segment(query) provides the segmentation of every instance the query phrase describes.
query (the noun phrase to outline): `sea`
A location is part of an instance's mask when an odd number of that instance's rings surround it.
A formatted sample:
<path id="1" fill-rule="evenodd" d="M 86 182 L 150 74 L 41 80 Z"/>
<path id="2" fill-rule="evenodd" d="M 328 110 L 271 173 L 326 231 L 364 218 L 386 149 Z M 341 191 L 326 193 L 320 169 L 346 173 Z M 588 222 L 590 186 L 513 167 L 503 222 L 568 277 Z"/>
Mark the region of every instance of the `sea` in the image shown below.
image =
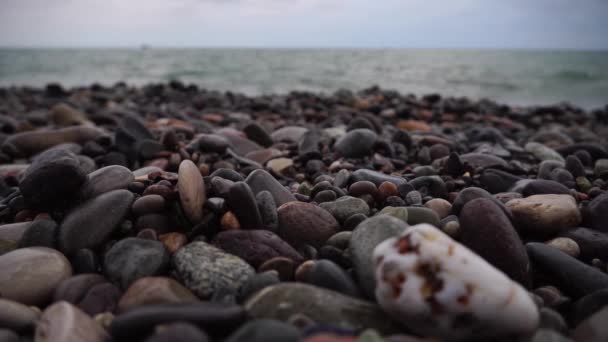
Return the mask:
<path id="1" fill-rule="evenodd" d="M 238 92 L 253 95 L 307 91 L 330 94 L 340 89 L 359 90 L 375 85 L 407 94 L 423 95 L 433 93 L 449 96 L 488 99 L 512 105 L 545 105 L 567 102 L 587 109 L 602 108 L 608 104 L 608 51 L 498 50 L 399 49 L 237 49 L 232 48 L 176 49 L 142 47 L 129 49 L 0 49 L 0 87 L 22 86 L 39 87 L 55 81 L 66 87 L 86 86 L 95 83 L 109 86 L 121 81 L 134 86 L 177 80 L 211 90 Z"/>

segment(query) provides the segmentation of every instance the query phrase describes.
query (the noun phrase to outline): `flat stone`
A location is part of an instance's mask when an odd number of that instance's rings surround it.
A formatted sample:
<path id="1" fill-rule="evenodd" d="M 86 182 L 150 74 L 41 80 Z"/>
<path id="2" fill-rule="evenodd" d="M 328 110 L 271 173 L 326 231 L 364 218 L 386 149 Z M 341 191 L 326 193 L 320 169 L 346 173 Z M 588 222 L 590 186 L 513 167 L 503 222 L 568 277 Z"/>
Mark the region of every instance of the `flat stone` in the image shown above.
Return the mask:
<path id="1" fill-rule="evenodd" d="M 211 245 L 204 242 L 193 242 L 179 249 L 173 256 L 172 262 L 174 267 L 175 274 L 180 281 L 196 295 L 202 298 L 209 298 L 217 291 L 221 289 L 232 291 L 236 293 L 255 273 L 255 270 L 243 260 L 236 256 L 225 252 Z"/>
<path id="2" fill-rule="evenodd" d="M 258 318 L 276 319 L 282 321 L 288 321 L 293 314 L 304 314 L 316 323 L 327 324 L 350 329 L 357 329 L 372 328 L 384 334 L 392 333 L 398 330 L 387 316 L 374 303 L 353 298 L 336 292 L 311 285 L 299 283 L 283 283 L 267 287 L 255 294 L 246 301 L 244 306 L 250 316 Z"/>
<path id="3" fill-rule="evenodd" d="M 0 256 L 0 292 L 4 298 L 28 305 L 42 305 L 47 303 L 51 298 L 54 290 L 63 280 L 69 278 L 72 274 L 72 269 L 70 264 L 63 254 L 53 249 L 42 247 L 29 247 L 15 250 Z"/>
<path id="4" fill-rule="evenodd" d="M 360 287 L 369 297 L 373 297 L 376 281 L 374 277 L 374 264 L 372 254 L 375 247 L 383 241 L 389 238 L 399 235 L 407 228 L 407 224 L 403 221 L 388 215 L 380 215 L 368 219 L 360 223 L 353 231 L 350 240 L 350 249 L 353 266 Z"/>
<path id="5" fill-rule="evenodd" d="M 460 242 L 494 266 L 505 273 L 512 279 L 526 287 L 530 284 L 528 272 L 529 262 L 526 250 L 518 234 L 508 218 L 499 206 L 489 199 L 485 198 L 477 198 L 467 203 L 463 208 L 460 215 Z"/>
<path id="6" fill-rule="evenodd" d="M 343 196 L 334 201 L 321 203 L 319 206 L 324 209 L 335 217 L 339 222 L 343 222 L 351 216 L 357 214 L 368 215 L 370 210 L 368 204 L 363 200 L 359 198 L 348 196 Z"/>
<path id="7" fill-rule="evenodd" d="M 164 211 L 166 204 L 165 200 L 161 195 L 151 194 L 153 195 L 148 195 L 137 198 L 133 203 L 131 209 L 132 213 L 138 216 L 147 214 L 156 213 Z"/>
<path id="8" fill-rule="evenodd" d="M 407 223 L 411 225 L 422 223 L 427 223 L 437 227 L 440 225 L 440 221 L 439 217 L 436 212 L 428 208 L 422 207 L 407 207 L 408 214 L 407 219 Z"/>
<path id="9" fill-rule="evenodd" d="M 125 289 L 136 280 L 148 276 L 161 275 L 168 269 L 170 256 L 164 245 L 160 242 L 146 239 L 134 238 L 127 238 L 117 242 L 104 254 L 104 272 L 110 280 L 119 285 L 121 288 Z"/>
<path id="10" fill-rule="evenodd" d="M 201 222 L 203 215 L 203 206 L 206 200 L 206 194 L 205 185 L 201 174 L 197 166 L 191 160 L 185 160 L 180 163 L 178 174 L 178 182 L 177 186 L 179 191 L 180 202 L 184 211 L 184 213 L 191 223 L 195 224 Z"/>
<path id="11" fill-rule="evenodd" d="M 135 178 L 132 172 L 125 167 L 117 165 L 111 165 L 99 169 L 87 175 L 87 178 L 80 191 L 80 196 L 83 200 L 87 200 L 96 197 L 101 194 L 114 190 L 123 189 L 127 189 L 128 185 L 133 182 Z"/>
<path id="12" fill-rule="evenodd" d="M 290 168 L 293 167 L 294 163 L 292 159 L 283 157 L 281 158 L 277 158 L 269 160 L 266 164 L 266 167 L 270 169 L 277 174 L 281 174 L 283 173 Z"/>
<path id="13" fill-rule="evenodd" d="M 79 126 L 69 127 L 56 130 L 38 130 L 19 133 L 10 136 L 4 141 L 3 146 L 7 145 L 15 149 L 17 153 L 23 156 L 28 157 L 57 145 L 70 142 L 82 144 L 88 141 L 94 140 L 104 135 L 103 131 L 97 127 Z"/>
<path id="14" fill-rule="evenodd" d="M 541 235 L 554 235 L 566 229 L 576 227 L 581 221 L 581 215 L 577 206 L 576 200 L 570 195 L 559 195 L 548 194 L 544 195 L 535 195 L 520 199 L 514 199 L 505 204 L 511 211 L 517 226 L 529 232 Z"/>
<path id="15" fill-rule="evenodd" d="M 376 247 L 373 254 L 378 284 L 375 293 L 378 304 L 394 319 L 413 331 L 424 336 L 434 336 L 449 340 L 463 340 L 510 336 L 525 336 L 535 331 L 539 323 L 539 313 L 537 307 L 525 289 L 481 258 L 431 225 L 421 224 L 407 228 L 401 236 L 387 239 Z"/>
<path id="16" fill-rule="evenodd" d="M 173 279 L 166 277 L 144 277 L 133 282 L 121 297 L 116 310 L 120 313 L 136 308 L 148 305 L 178 303 L 198 302 L 199 300 L 192 292 Z"/>
<path id="17" fill-rule="evenodd" d="M 98 196 L 86 202 L 70 211 L 60 225 L 58 239 L 60 249 L 66 254 L 70 255 L 83 248 L 93 248 L 97 247 L 106 241 L 109 237 L 119 226 L 128 213 L 134 198 L 133 194 L 127 190 L 114 190 Z"/>
<path id="18" fill-rule="evenodd" d="M 565 292 L 571 297 L 576 299 L 598 290 L 608 287 L 608 275 L 564 253 L 553 247 L 540 243 L 527 243 L 526 248 L 533 265 L 537 267 L 550 277 L 561 290 Z"/>
<path id="19" fill-rule="evenodd" d="M 56 288 L 53 294 L 53 302 L 64 301 L 76 305 L 81 301 L 89 290 L 94 286 L 106 282 L 106 280 L 102 275 L 95 273 L 87 273 L 83 274 L 79 274 L 68 278 L 62 281 Z"/>
<path id="20" fill-rule="evenodd" d="M 279 207 L 277 211 L 279 222 L 279 228 L 278 235 L 293 246 L 298 246 L 307 244 L 319 248 L 334 234 L 339 231 L 339 225 L 335 218 L 326 210 L 318 206 L 309 203 L 299 202 L 289 202 Z"/>
<path id="21" fill-rule="evenodd" d="M 525 197 L 542 194 L 564 194 L 566 195 L 571 194 L 569 188 L 555 181 L 551 180 L 537 179 L 539 180 L 532 180 L 526 183 L 526 184 L 522 189 L 522 195 Z"/>
<path id="22" fill-rule="evenodd" d="M 307 279 L 309 283 L 321 287 L 335 291 L 355 298 L 359 297 L 359 290 L 351 278 L 340 266 L 329 260 L 318 260 L 315 264 Z"/>
<path id="23" fill-rule="evenodd" d="M 297 143 L 301 138 L 308 130 L 308 129 L 304 127 L 292 126 L 286 126 L 272 132 L 270 135 L 274 142 L 288 142 Z"/>
<path id="24" fill-rule="evenodd" d="M 256 200 L 259 212 L 262 219 L 263 226 L 267 229 L 273 232 L 278 232 L 278 215 L 276 209 L 276 205 L 274 199 L 272 195 L 269 191 L 260 191 L 256 196 Z"/>
<path id="25" fill-rule="evenodd" d="M 35 324 L 40 314 L 31 308 L 23 304 L 8 299 L 0 298 L 0 328 L 5 328 L 17 331 L 19 332 L 31 329 Z"/>
<path id="26" fill-rule="evenodd" d="M 85 313 L 73 305 L 63 301 L 54 304 L 45 309 L 36 327 L 34 342 L 50 342 L 54 341 L 73 342 L 110 342 L 112 339 L 103 327 Z"/>
<path id="27" fill-rule="evenodd" d="M 278 182 L 275 178 L 266 171 L 258 169 L 249 174 L 245 181 L 249 186 L 255 195 L 262 191 L 266 190 L 270 192 L 275 201 L 277 207 L 289 202 L 296 201 L 296 200 L 292 193 Z"/>
<path id="28" fill-rule="evenodd" d="M 549 160 L 555 160 L 563 162 L 565 161 L 563 157 L 556 151 L 540 143 L 536 142 L 529 142 L 523 147 L 526 151 L 531 153 L 538 159 L 542 161 Z"/>
<path id="29" fill-rule="evenodd" d="M 215 237 L 212 243 L 217 247 L 231 254 L 233 254 L 241 258 L 257 269 L 261 264 L 270 259 L 277 257 L 286 257 L 298 264 L 302 262 L 303 258 L 296 250 L 274 233 L 266 230 L 232 230 L 218 233 Z"/>

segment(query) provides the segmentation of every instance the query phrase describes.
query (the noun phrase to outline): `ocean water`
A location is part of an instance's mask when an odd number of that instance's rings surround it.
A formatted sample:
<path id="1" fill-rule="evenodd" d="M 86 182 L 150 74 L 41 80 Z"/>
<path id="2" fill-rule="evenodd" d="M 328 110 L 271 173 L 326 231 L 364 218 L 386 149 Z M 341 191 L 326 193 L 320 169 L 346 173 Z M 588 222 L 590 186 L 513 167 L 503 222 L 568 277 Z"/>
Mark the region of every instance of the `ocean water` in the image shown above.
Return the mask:
<path id="1" fill-rule="evenodd" d="M 475 99 L 485 98 L 514 105 L 532 105 L 551 104 L 566 101 L 589 109 L 608 105 L 608 51 L 485 50 L 369 49 L 147 49 L 0 49 L 0 86 L 42 86 L 50 82 L 58 82 L 68 87 L 99 83 L 109 86 L 121 80 L 133 85 L 174 80 L 195 84 L 208 89 L 227 90 L 254 95 L 302 90 L 330 93 L 342 88 L 358 90 L 374 85 L 418 95 L 436 93 L 448 96 L 466 96 Z"/>

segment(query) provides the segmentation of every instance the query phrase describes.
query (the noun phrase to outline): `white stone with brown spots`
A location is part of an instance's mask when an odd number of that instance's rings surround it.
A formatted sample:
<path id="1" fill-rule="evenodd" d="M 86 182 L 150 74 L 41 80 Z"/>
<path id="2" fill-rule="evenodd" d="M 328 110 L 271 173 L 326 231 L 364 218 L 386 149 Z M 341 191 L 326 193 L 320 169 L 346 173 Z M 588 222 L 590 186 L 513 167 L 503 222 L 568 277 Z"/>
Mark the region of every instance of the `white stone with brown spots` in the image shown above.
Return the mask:
<path id="1" fill-rule="evenodd" d="M 430 224 L 420 224 L 407 228 L 401 237 L 387 239 L 375 248 L 373 257 L 376 264 L 376 275 L 377 285 L 375 293 L 378 302 L 387 313 L 410 329 L 422 335 L 442 338 L 450 341 L 484 337 L 511 336 L 524 335 L 534 332 L 539 322 L 538 309 L 525 289 L 483 259 Z"/>

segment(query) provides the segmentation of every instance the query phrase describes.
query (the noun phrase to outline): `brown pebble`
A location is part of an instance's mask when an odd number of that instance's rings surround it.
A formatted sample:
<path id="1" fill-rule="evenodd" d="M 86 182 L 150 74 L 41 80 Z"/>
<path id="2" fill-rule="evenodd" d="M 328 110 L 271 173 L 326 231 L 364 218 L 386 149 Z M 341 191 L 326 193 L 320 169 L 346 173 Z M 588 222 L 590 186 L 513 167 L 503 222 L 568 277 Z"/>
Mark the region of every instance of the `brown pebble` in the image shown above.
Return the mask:
<path id="1" fill-rule="evenodd" d="M 306 282 L 314 268 L 316 264 L 314 260 L 308 260 L 304 262 L 296 269 L 294 276 L 295 276 L 295 280 L 299 282 Z"/>
<path id="2" fill-rule="evenodd" d="M 431 209 L 442 219 L 446 217 L 451 214 L 452 208 L 452 204 L 446 200 L 439 198 L 435 198 L 428 201 L 424 204 L 424 206 Z"/>
<path id="3" fill-rule="evenodd" d="M 263 272 L 273 270 L 277 271 L 281 281 L 289 281 L 293 279 L 294 275 L 295 263 L 291 259 L 284 257 L 275 257 L 268 260 L 260 265 L 258 272 Z"/>
<path id="4" fill-rule="evenodd" d="M 168 251 L 172 254 L 182 247 L 188 242 L 186 237 L 184 234 L 176 232 L 172 232 L 166 234 L 160 235 L 159 240 L 164 244 Z"/>
<path id="5" fill-rule="evenodd" d="M 386 182 L 381 183 L 379 187 L 378 186 L 380 200 L 383 200 L 391 196 L 399 196 L 399 192 L 397 186 L 393 183 L 388 181 L 384 181 Z"/>
<path id="6" fill-rule="evenodd" d="M 236 216 L 230 211 L 228 211 L 222 216 L 221 221 L 221 226 L 223 230 L 235 230 L 240 229 L 240 224 Z"/>
<path id="7" fill-rule="evenodd" d="M 139 197 L 132 205 L 131 209 L 133 213 L 138 216 L 151 213 L 162 212 L 165 208 L 165 200 L 162 196 L 155 194 Z"/>

